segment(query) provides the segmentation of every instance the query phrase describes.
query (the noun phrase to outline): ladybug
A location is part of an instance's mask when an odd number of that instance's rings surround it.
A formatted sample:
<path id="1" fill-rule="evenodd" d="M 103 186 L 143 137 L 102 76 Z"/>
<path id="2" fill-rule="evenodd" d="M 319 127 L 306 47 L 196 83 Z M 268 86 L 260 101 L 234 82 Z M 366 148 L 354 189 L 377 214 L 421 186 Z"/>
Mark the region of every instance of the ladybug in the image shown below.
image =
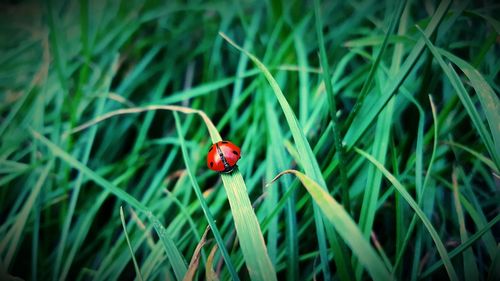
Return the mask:
<path id="1" fill-rule="evenodd" d="M 216 171 L 222 173 L 230 173 L 236 167 L 237 167 L 236 163 L 241 157 L 240 152 L 240 148 L 232 143 L 228 141 L 219 141 L 211 146 L 208 152 L 207 159 L 207 165 L 211 170 Z"/>

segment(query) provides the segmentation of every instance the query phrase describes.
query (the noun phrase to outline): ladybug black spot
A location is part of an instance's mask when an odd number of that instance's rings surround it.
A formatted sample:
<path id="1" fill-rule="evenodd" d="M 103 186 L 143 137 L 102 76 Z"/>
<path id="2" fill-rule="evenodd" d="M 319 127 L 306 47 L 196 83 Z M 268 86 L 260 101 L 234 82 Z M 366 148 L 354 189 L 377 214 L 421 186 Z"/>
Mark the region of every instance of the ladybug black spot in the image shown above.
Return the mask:
<path id="1" fill-rule="evenodd" d="M 238 152 L 234 150 L 231 152 L 236 155 L 238 155 Z"/>
<path id="2" fill-rule="evenodd" d="M 210 163 L 210 167 L 213 167 L 213 164 L 215 163 L 211 162 Z"/>
<path id="3" fill-rule="evenodd" d="M 227 141 L 223 141 L 220 143 L 226 144 L 229 142 Z"/>

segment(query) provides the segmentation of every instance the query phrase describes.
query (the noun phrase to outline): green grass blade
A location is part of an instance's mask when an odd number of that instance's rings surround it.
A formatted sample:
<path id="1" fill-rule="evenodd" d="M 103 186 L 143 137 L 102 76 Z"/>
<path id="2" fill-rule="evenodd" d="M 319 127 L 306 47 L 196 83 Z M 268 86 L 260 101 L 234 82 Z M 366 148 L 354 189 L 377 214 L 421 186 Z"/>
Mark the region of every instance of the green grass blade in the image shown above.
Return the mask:
<path id="1" fill-rule="evenodd" d="M 7 116 L 3 119 L 1 124 L 0 125 L 0 135 L 1 137 L 9 126 L 10 125 L 14 123 L 15 122 L 12 122 L 17 115 L 20 111 L 24 104 L 28 101 L 32 89 L 27 89 L 27 94 L 23 95 L 21 99 L 16 102 L 12 107 Z"/>
<path id="2" fill-rule="evenodd" d="M 277 97 L 278 101 L 283 109 L 286 119 L 291 129 L 292 134 L 296 143 L 297 149 L 304 156 L 311 151 L 310 147 L 304 135 L 303 130 L 301 130 L 297 120 L 292 110 L 279 86 L 277 82 L 264 64 L 256 57 L 238 45 L 223 33 L 219 33 L 222 37 L 234 47 L 248 56 L 257 66 L 262 72 L 268 81 L 272 88 L 274 93 Z M 308 161 L 303 161 L 302 165 L 303 165 L 305 170 L 313 171 L 313 164 Z M 317 160 L 313 162 L 317 164 Z M 310 160 L 307 158 L 311 157 L 304 158 Z"/>
<path id="3" fill-rule="evenodd" d="M 62 50 L 63 41 L 61 36 L 64 33 L 59 30 L 59 22 L 57 21 L 53 6 L 53 0 L 50 0 L 45 3 L 46 7 L 48 23 L 50 30 L 50 34 L 49 34 L 51 49 L 54 59 L 60 86 L 63 91 L 67 91 L 67 80 L 68 74 L 67 68 L 68 68 L 64 52 Z"/>
<path id="4" fill-rule="evenodd" d="M 234 83 L 232 94 L 232 98 L 231 103 L 233 104 L 237 103 L 240 98 L 241 93 L 243 86 L 243 75 L 248 64 L 248 57 L 243 54 L 239 57 L 236 73 L 237 80 Z M 261 16 L 260 12 L 253 14 L 252 21 L 249 28 L 246 33 L 244 47 L 245 45 L 245 49 L 249 49 L 252 47 L 253 41 L 259 26 Z"/>
<path id="5" fill-rule="evenodd" d="M 243 78 L 257 74 L 257 70 L 252 70 L 247 72 L 246 72 L 240 77 L 235 77 L 225 78 L 200 85 L 201 86 L 194 87 L 177 92 L 172 93 L 155 102 L 161 104 L 170 104 L 189 99 L 209 94 L 216 91 L 235 83 L 239 78 Z"/>
<path id="6" fill-rule="evenodd" d="M 452 173 L 453 189 L 454 200 L 455 206 L 455 210 L 457 214 L 458 221 L 461 241 L 463 244 L 468 238 L 468 234 L 465 225 L 465 221 L 462 207 L 460 202 L 459 195 L 459 189 L 457 180 L 456 169 Z M 472 249 L 468 249 L 464 251 L 463 258 L 464 281 L 470 281 L 479 280 L 478 270 L 476 265 L 474 262 L 475 258 Z"/>
<path id="7" fill-rule="evenodd" d="M 22 233 L 34 204 L 42 189 L 44 185 L 48 175 L 53 165 L 53 161 L 50 161 L 41 172 L 31 192 L 21 210 L 17 216 L 14 225 L 10 229 L 3 239 L 0 244 L 0 253 L 3 255 L 2 260 L 2 266 L 8 269 L 10 266 L 14 255 L 17 250 L 20 246 L 20 242 L 22 238 L 21 232 Z M 8 248 L 6 248 L 8 243 Z"/>
<path id="8" fill-rule="evenodd" d="M 306 173 L 319 182 L 324 189 L 326 189 L 326 185 L 322 176 L 321 171 L 310 146 L 305 137 L 304 132 L 301 128 L 296 117 L 286 99 L 277 82 L 264 64 L 256 57 L 238 45 L 224 34 L 220 32 L 219 34 L 236 49 L 248 56 L 263 73 L 271 87 L 283 111 L 299 153 L 303 160 L 301 163 L 303 166 Z M 323 222 L 318 210 L 314 206 L 316 228 L 316 232 L 318 237 L 322 267 L 325 279 L 330 279 L 330 271 L 328 261 L 326 246 L 326 242 Z M 338 258 L 343 259 L 340 252 Z"/>
<path id="9" fill-rule="evenodd" d="M 373 122 L 375 118 L 393 95 L 394 95 L 409 73 L 412 69 L 420 55 L 423 52 L 425 45 L 424 39 L 419 39 L 401 67 L 401 69 L 384 87 L 382 91 L 382 96 L 374 98 L 373 103 L 367 103 L 360 109 L 359 114 L 355 117 L 344 138 L 344 141 L 349 149 L 354 146 L 361 136 Z M 439 25 L 452 1 L 450 0 L 443 0 L 440 4 L 430 21 L 424 33 L 429 37 L 432 35 Z"/>
<path id="10" fill-rule="evenodd" d="M 247 193 L 247 189 L 241 173 L 236 169 L 230 174 L 221 174 L 227 197 L 230 204 L 237 233 L 248 270 L 252 280 L 276 280 L 276 273 L 270 260 L 267 251 L 260 227 Z M 202 116 L 209 132 L 213 143 L 222 140 L 217 130 L 211 121 L 203 114 Z"/>
<path id="11" fill-rule="evenodd" d="M 498 280 L 500 277 L 500 244 L 498 245 L 497 245 L 495 257 L 489 269 L 487 280 L 487 281 L 491 281 Z"/>
<path id="12" fill-rule="evenodd" d="M 392 35 L 399 20 L 400 19 L 407 2 L 406 0 L 402 1 L 398 1 L 398 6 L 396 7 L 396 11 L 393 15 L 388 29 L 384 37 L 374 62 L 371 66 L 367 77 L 364 81 L 360 92 L 358 96 L 355 104 L 349 115 L 349 120 L 345 123 L 350 124 L 352 119 L 357 113 L 359 109 L 362 105 L 367 94 L 368 94 L 374 79 L 376 71 L 377 71 L 383 55 L 389 41 L 389 39 Z"/>
<path id="13" fill-rule="evenodd" d="M 128 96 L 128 90 L 129 92 L 140 76 L 144 74 L 145 69 L 150 65 L 154 58 L 159 52 L 161 50 L 161 46 L 159 45 L 153 48 L 143 56 L 141 60 L 135 67 L 127 76 L 125 79 L 123 79 L 121 84 L 117 87 L 116 92 L 123 96 Z"/>
<path id="14" fill-rule="evenodd" d="M 442 55 L 446 57 L 452 62 L 459 67 L 469 80 L 472 86 L 478 95 L 479 100 L 481 104 L 493 138 L 494 148 L 492 157 L 495 160 L 497 172 L 500 170 L 500 100 L 493 90 L 478 70 L 465 61 L 456 56 L 451 53 L 441 49 L 435 48 Z"/>
<path id="15" fill-rule="evenodd" d="M 227 251 L 224 241 L 216 224 L 215 220 L 205 199 L 203 195 L 200 187 L 195 177 L 195 175 L 189 162 L 187 150 L 185 144 L 185 140 L 181 130 L 180 120 L 179 122 L 178 114 L 174 112 L 174 114 L 179 141 L 181 148 L 182 154 L 191 183 L 200 204 L 217 243 L 218 247 L 220 250 L 232 279 L 238 281 L 239 279 L 237 272 L 235 268 Z"/>
<path id="16" fill-rule="evenodd" d="M 486 157 L 479 152 L 472 149 L 471 148 L 461 144 L 451 141 L 446 141 L 442 143 L 461 149 L 465 151 L 473 156 L 482 162 L 492 170 L 498 173 L 500 172 L 497 168 L 494 162 L 490 159 Z"/>
<path id="17" fill-rule="evenodd" d="M 287 280 L 294 281 L 299 278 L 299 260 L 298 245 L 299 243 L 297 233 L 296 192 L 290 189 L 286 192 L 290 192 L 290 196 L 286 202 L 286 241 L 287 245 L 286 249 L 287 253 L 286 257 L 288 262 L 287 269 Z M 266 115 L 267 125 L 269 128 L 269 137 L 271 141 L 272 156 L 274 160 L 276 169 L 285 170 L 287 163 L 287 158 L 285 153 L 285 149 L 282 145 L 284 139 L 275 110 L 274 110 L 271 102 L 266 103 Z M 274 206 L 276 210 L 280 204 L 279 203 Z M 264 221 L 262 224 L 264 230 L 266 227 Z M 290 180 L 285 183 L 291 185 Z M 273 216 L 272 212 L 269 217 Z"/>
<path id="18" fill-rule="evenodd" d="M 252 280 L 277 280 L 275 270 L 268 255 L 263 236 L 256 216 L 253 209 L 247 193 L 247 189 L 241 173 L 237 169 L 229 174 L 220 174 L 222 179 L 233 216 L 235 227 L 238 235 L 239 241 L 248 271 Z"/>
<path id="19" fill-rule="evenodd" d="M 427 184 L 432 173 L 433 164 L 434 164 L 437 146 L 438 130 L 438 126 L 436 114 L 436 109 L 432 98 L 429 94 L 429 98 L 434 125 L 434 135 L 433 146 L 431 155 L 429 163 L 423 183 L 422 188 L 422 193 L 424 194 L 427 187 Z M 406 231 L 406 234 L 401 247 L 395 261 L 394 270 L 397 270 L 407 246 L 410 242 L 411 237 L 416 223 L 417 215 L 413 214 L 410 224 Z M 409 95 L 406 96 L 416 105 L 420 108 L 420 106 L 417 101 L 413 99 L 414 98 Z M 423 204 L 422 203 L 423 199 L 420 197 L 419 205 Z"/>
<path id="20" fill-rule="evenodd" d="M 109 196 L 110 192 L 105 190 L 105 191 L 100 193 L 96 198 L 94 198 L 92 207 L 85 213 L 83 217 L 75 228 L 76 230 L 75 237 L 72 241 L 71 247 L 67 256 L 66 257 L 64 265 L 59 276 L 60 280 L 66 280 L 70 270 L 72 264 L 75 259 L 79 254 L 81 249 L 81 245 L 84 243 L 85 239 L 88 235 L 90 228 L 95 217 L 98 211 L 101 207 L 103 203 Z"/>
<path id="21" fill-rule="evenodd" d="M 367 159 L 378 168 L 393 185 L 406 201 L 415 212 L 422 221 L 431 236 L 444 263 L 449 276 L 452 281 L 458 280 L 456 273 L 452 264 L 451 263 L 450 258 L 437 232 L 431 223 L 422 210 L 400 182 L 388 171 L 386 170 L 384 166 L 369 154 L 355 147 L 355 151 Z"/>
<path id="22" fill-rule="evenodd" d="M 288 173 L 293 174 L 298 178 L 321 210 L 324 217 L 333 225 L 337 232 L 349 246 L 360 262 L 368 271 L 373 280 L 392 280 L 389 272 L 385 266 L 382 260 L 367 240 L 363 236 L 355 222 L 341 205 L 316 182 L 306 175 L 295 170 L 287 170 L 275 177 L 274 181 L 283 175 Z"/>
<path id="23" fill-rule="evenodd" d="M 147 214 L 148 218 L 152 221 L 154 229 L 157 232 L 161 242 L 163 245 L 177 280 L 179 281 L 183 279 L 186 274 L 187 270 L 187 266 L 185 261 L 171 237 L 168 234 L 165 228 L 161 223 L 152 213 L 148 211 Z"/>
<path id="24" fill-rule="evenodd" d="M 85 165 L 70 155 L 48 139 L 37 132 L 30 131 L 34 138 L 38 140 L 50 149 L 51 152 L 73 167 L 77 169 L 99 185 L 119 198 L 136 209 L 143 211 L 148 210 L 145 206 L 132 196 L 123 190 L 112 184 L 96 173 L 90 169 Z"/>
<path id="25" fill-rule="evenodd" d="M 252 280 L 276 280 L 276 273 L 270 260 L 267 251 L 260 227 L 248 196 L 246 186 L 242 176 L 237 168 L 230 174 L 221 174 L 227 197 L 230 204 L 235 226 L 238 236 L 243 254 L 250 276 Z M 217 142 L 222 140 L 219 133 L 211 121 L 203 114 L 204 121 L 211 136 L 212 142 Z"/>
<path id="26" fill-rule="evenodd" d="M 369 239 L 372 232 L 376 214 L 380 191 L 382 187 L 382 174 L 374 168 L 370 167 L 369 166 L 368 171 L 367 179 L 359 221 L 359 226 L 365 238 Z M 386 157 L 388 153 L 389 140 L 390 136 L 395 101 L 393 98 L 381 113 L 377 122 L 374 142 L 373 140 L 372 150 L 376 158 L 382 163 L 386 162 Z M 359 278 L 361 273 L 360 270 L 361 268 L 357 268 L 356 273 Z"/>
<path id="27" fill-rule="evenodd" d="M 127 232 L 125 220 L 124 216 L 123 209 L 124 208 L 120 207 L 120 217 L 123 229 L 127 243 L 132 259 L 134 266 L 135 272 L 136 270 L 136 275 L 140 281 L 144 280 L 143 279 L 141 272 L 138 265 L 137 261 L 135 257 L 133 248 L 131 245 L 129 237 Z"/>
<path id="28" fill-rule="evenodd" d="M 483 18 L 492 26 L 495 31 L 496 34 L 500 34 L 500 21 L 498 21 L 498 18 L 496 19 L 484 14 L 480 12 L 472 11 L 467 11 L 467 12 Z"/>
<path id="29" fill-rule="evenodd" d="M 67 163 L 77 169 L 99 185 L 136 209 L 145 212 L 153 223 L 154 227 L 158 234 L 165 248 L 165 250 L 169 258 L 178 279 L 181 280 L 185 274 L 187 268 L 185 262 L 176 247 L 171 238 L 167 236 L 165 229 L 158 220 L 142 203 L 126 192 L 106 180 L 87 167 L 53 143 L 35 131 L 31 131 L 32 135 L 51 150 L 54 155 L 59 157 Z"/>
<path id="30" fill-rule="evenodd" d="M 496 147 L 490 134 L 483 123 L 479 113 L 474 104 L 471 97 L 467 92 L 457 73 L 455 71 L 450 64 L 446 64 L 438 51 L 419 27 L 417 27 L 421 32 L 427 46 L 439 64 L 451 83 L 472 121 L 487 149 L 499 168 L 500 160 L 500 142 L 499 141 Z M 490 92 L 486 97 L 491 104 L 491 105 L 487 107 L 487 113 L 492 111 L 491 122 L 500 121 L 500 114 L 499 112 L 494 113 L 492 112 L 495 108 L 500 110 L 500 106 L 498 100 L 495 104 L 495 97 L 494 99 Z M 494 133 L 498 135 L 498 142 L 500 139 L 500 134 L 498 130 L 500 127 L 500 122 L 495 123 L 497 124 L 492 124 Z M 479 84 L 477 76 L 470 81 L 477 81 L 474 83 Z M 486 83 L 482 84 L 480 85 L 487 85 Z"/>
<path id="31" fill-rule="evenodd" d="M 230 177 L 222 175 L 224 184 L 231 206 L 238 206 L 232 208 L 235 224 L 240 240 L 241 245 L 249 271 L 255 280 L 274 280 L 276 274 L 272 265 L 269 259 L 260 227 L 254 213 L 247 194 L 245 184 L 239 171 L 235 170 Z M 179 111 L 188 114 L 197 114 L 201 116 L 210 134 L 212 141 L 215 142 L 222 140 L 219 133 L 209 118 L 201 111 L 179 106 L 169 106 L 153 105 L 144 107 L 126 109 L 113 111 L 79 126 L 73 129 L 72 133 L 82 130 L 109 118 L 119 115 L 143 112 L 153 110 L 160 110 Z M 139 209 L 143 208 L 142 204 L 128 194 L 124 194 L 122 190 L 108 186 L 113 193 L 123 199 L 127 199 L 128 203 Z M 55 148 L 46 143 L 50 147 L 60 155 L 66 154 L 61 150 Z M 70 160 L 74 164 L 79 161 L 69 159 L 67 154 L 66 159 Z M 89 168 L 83 167 L 80 162 L 79 166 L 84 170 Z"/>
<path id="32" fill-rule="evenodd" d="M 61 264 L 66 246 L 67 239 L 76 206 L 78 200 L 83 179 L 83 174 L 79 173 L 71 196 L 65 220 L 63 224 L 55 265 L 55 271 L 57 275 L 59 273 Z M 81 161 L 83 165 L 87 164 L 97 131 L 97 125 L 91 128 L 87 138 L 87 143 L 84 149 Z M 112 78 L 117 70 L 118 56 L 116 56 L 108 72 L 105 76 L 105 81 L 103 87 L 103 92 L 109 93 L 109 87 L 110 87 Z M 99 99 L 94 116 L 96 117 L 102 114 L 106 101 L 106 96 Z"/>
<path id="33" fill-rule="evenodd" d="M 460 194 L 461 203 L 464 208 L 474 223 L 476 229 L 483 229 L 488 223 L 486 217 L 481 208 L 481 205 L 478 204 L 477 199 L 475 195 L 471 189 L 472 187 L 464 174 L 464 171 L 458 167 L 460 179 L 469 190 L 469 195 L 471 198 L 472 203 Z M 491 259 L 493 259 L 495 254 L 495 247 L 497 244 L 492 231 L 489 231 L 482 236 L 482 242 L 486 251 Z"/>
<path id="34" fill-rule="evenodd" d="M 359 221 L 359 225 L 366 239 L 368 239 L 372 231 L 374 221 L 377 208 L 379 195 L 382 183 L 382 175 L 374 166 L 368 167 L 367 184 L 364 195 Z M 392 98 L 381 114 L 377 121 L 372 149 L 373 153 L 376 158 L 381 160 L 381 163 L 385 163 L 388 151 L 395 105 L 396 99 Z M 376 59 L 371 68 L 369 76 L 365 81 L 360 95 L 366 95 L 367 93 L 363 93 L 364 88 L 368 92 L 368 81 L 374 78 L 370 76 L 378 67 L 383 51 L 396 24 L 399 18 L 400 23 L 398 30 L 398 35 L 402 35 L 406 32 L 408 17 L 408 7 L 406 2 L 404 5 L 397 8 L 397 14 L 394 14 L 390 24 L 389 30 L 385 36 Z M 403 53 L 403 44 L 396 44 L 392 57 L 392 64 L 388 75 L 391 76 L 396 74 L 399 70 Z M 419 131 L 423 126 L 423 117 L 420 113 L 419 120 Z M 400 210 L 397 209 L 398 222 L 402 221 Z M 357 266 L 356 271 L 357 276 L 360 276 L 361 268 Z M 401 224 L 396 227 L 402 228 Z M 354 116 L 351 112 L 350 116 Z M 398 198 L 396 201 L 398 205 Z"/>
<path id="35" fill-rule="evenodd" d="M 299 71 L 299 82 L 300 86 L 299 91 L 300 101 L 299 120 L 304 127 L 308 118 L 309 104 L 309 74 L 305 71 Z M 294 38 L 294 42 L 299 69 L 307 69 L 308 67 L 307 55 L 306 53 L 302 31 L 301 33 L 295 32 Z"/>
<path id="36" fill-rule="evenodd" d="M 341 137 L 340 132 L 341 126 L 337 117 L 337 107 L 333 90 L 329 66 L 323 37 L 322 24 L 319 0 L 314 1 L 315 6 L 316 28 L 320 52 L 320 63 L 322 71 L 322 75 L 325 86 L 329 111 L 332 124 L 332 128 L 335 147 L 337 152 L 340 165 L 339 164 L 340 176 L 340 184 L 342 192 L 342 203 L 349 214 L 351 211 L 349 193 L 347 182 L 346 166 L 345 162 L 344 149 L 341 143 Z M 348 272 L 344 272 L 344 278 Z M 343 267 L 338 270 L 344 271 Z M 346 278 L 342 280 L 348 280 Z"/>
<path id="37" fill-rule="evenodd" d="M 489 222 L 481 229 L 469 237 L 469 239 L 453 250 L 449 254 L 450 258 L 454 258 L 456 256 L 460 254 L 470 247 L 477 241 L 485 234 L 489 232 L 500 220 L 500 214 L 499 214 Z M 423 279 L 428 277 L 439 268 L 444 265 L 443 260 L 439 260 L 432 265 L 419 276 Z"/>
<path id="38" fill-rule="evenodd" d="M 0 279 L 100 281 L 197 279 L 222 280 L 286 279 L 291 281 L 316 279 L 344 281 L 374 279 L 346 241 L 296 176 L 284 176 L 273 186 L 264 185 L 280 172 L 290 169 L 299 170 L 339 204 L 358 229 L 381 269 L 396 280 L 428 280 L 448 274 L 445 262 L 421 218 L 382 172 L 352 148 L 361 148 L 384 166 L 405 188 L 434 227 L 460 279 L 497 279 L 500 254 L 496 236 L 499 164 L 500 120 L 498 38 L 500 5 L 467 1 L 438 0 L 419 3 L 408 1 L 295 1 L 288 5 L 278 0 L 260 3 L 240 2 L 229 7 L 225 2 L 187 3 L 180 1 L 49 1 L 0 5 L 0 227 Z M 241 146 L 242 158 L 230 181 L 205 166 L 208 145 L 223 138 Z M 41 188 L 36 185 L 48 164 L 52 164 Z M 227 36 L 242 45 L 238 50 L 226 41 Z M 213 227 L 205 240 L 201 238 L 207 224 Z M 210 244 L 198 249 L 201 240 Z M 427 101 L 430 93 L 437 104 Z"/>
<path id="39" fill-rule="evenodd" d="M 326 97 L 328 105 L 329 113 L 332 124 L 332 129 L 335 149 L 338 156 L 339 165 L 337 165 L 340 173 L 340 187 L 342 195 L 341 201 L 347 212 L 351 213 L 349 190 L 346 168 L 344 148 L 341 142 L 341 126 L 337 117 L 337 107 L 333 90 L 330 71 L 323 36 L 321 15 L 319 1 L 317 0 L 314 2 L 315 6 L 316 30 L 319 45 L 320 53 L 319 55 L 322 72 L 322 76 L 326 91 Z M 343 245 L 341 245 L 333 231 L 327 229 L 327 234 L 331 243 L 338 272 L 341 280 L 352 280 L 353 274 L 352 276 L 353 269 Z"/>

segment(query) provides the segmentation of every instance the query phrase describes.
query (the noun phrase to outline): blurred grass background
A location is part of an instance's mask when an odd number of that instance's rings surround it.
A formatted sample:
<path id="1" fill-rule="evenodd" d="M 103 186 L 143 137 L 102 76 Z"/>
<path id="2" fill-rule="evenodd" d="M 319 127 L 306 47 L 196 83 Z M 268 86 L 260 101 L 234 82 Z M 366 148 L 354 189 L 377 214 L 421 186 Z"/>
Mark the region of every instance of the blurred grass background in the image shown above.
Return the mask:
<path id="1" fill-rule="evenodd" d="M 276 280 L 382 280 L 387 277 L 403 280 L 500 280 L 499 212 L 500 200 L 500 58 L 500 5 L 492 1 L 303 1 L 65 1 L 8 1 L 0 4 L 0 280 L 19 278 L 27 280 Z M 223 177 L 207 169 L 204 158 L 217 132 L 243 149 L 238 171 Z M 215 125 L 214 129 L 195 113 L 188 108 L 203 111 Z M 301 171 L 286 175 L 268 185 L 277 174 L 290 169 Z"/>

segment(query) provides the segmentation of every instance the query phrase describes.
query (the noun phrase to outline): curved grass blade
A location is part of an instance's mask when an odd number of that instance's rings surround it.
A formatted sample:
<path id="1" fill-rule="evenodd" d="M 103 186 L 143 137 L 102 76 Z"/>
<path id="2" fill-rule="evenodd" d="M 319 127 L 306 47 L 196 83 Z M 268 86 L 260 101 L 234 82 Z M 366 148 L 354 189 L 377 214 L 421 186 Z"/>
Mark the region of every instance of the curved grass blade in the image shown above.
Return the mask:
<path id="1" fill-rule="evenodd" d="M 370 155 L 364 151 L 354 147 L 354 150 L 361 155 L 366 158 L 380 170 L 384 175 L 388 179 L 416 213 L 421 220 L 431 236 L 442 259 L 445 265 L 445 267 L 451 280 L 454 281 L 458 280 L 456 272 L 452 264 L 451 263 L 450 258 L 437 232 L 431 223 L 417 203 L 406 190 L 405 188 L 383 165 Z"/>
<path id="2" fill-rule="evenodd" d="M 65 133 L 63 136 L 81 131 L 91 126 L 115 116 L 130 114 L 135 114 L 155 110 L 161 110 L 176 111 L 181 112 L 187 114 L 198 114 L 202 118 L 205 123 L 207 127 L 213 142 L 222 140 L 218 132 L 212 122 L 208 117 L 203 111 L 186 107 L 173 105 L 149 105 L 147 106 L 130 108 L 124 109 L 120 109 L 113 111 L 107 113 L 93 119 L 80 125 Z"/>
<path id="3" fill-rule="evenodd" d="M 214 258 L 218 248 L 217 244 L 215 245 L 214 245 L 207 259 L 206 265 L 205 268 L 205 280 L 210 281 L 219 281 L 219 279 L 217 276 L 217 275 L 213 269 Z"/>
<path id="4" fill-rule="evenodd" d="M 443 144 L 449 145 L 460 149 L 465 151 L 473 156 L 482 162 L 492 170 L 496 172 L 496 173 L 500 173 L 500 172 L 495 165 L 495 163 L 490 159 L 486 157 L 479 152 L 472 149 L 471 148 L 461 144 L 451 141 L 444 141 Z"/>
<path id="5" fill-rule="evenodd" d="M 236 169 L 230 174 L 223 174 L 221 175 L 231 208 L 240 243 L 250 275 L 253 280 L 276 280 L 276 273 L 269 258 L 260 227 L 248 197 L 246 186 L 238 169 Z M 188 114 L 198 114 L 203 120 L 214 143 L 222 140 L 221 136 L 212 122 L 203 111 L 181 106 L 167 105 L 152 105 L 148 106 L 116 110 L 105 114 L 81 125 L 68 132 L 73 133 L 80 131 L 105 120 L 115 116 L 135 113 L 139 113 L 152 110 L 161 110 L 176 111 Z M 137 207 L 141 203 L 134 199 Z"/>
<path id="6" fill-rule="evenodd" d="M 207 226 L 205 231 L 194 252 L 187 271 L 185 277 L 184 275 L 183 281 L 192 281 L 198 268 L 200 258 L 201 250 L 203 247 L 207 242 L 206 237 L 211 226 Z"/>
<path id="7" fill-rule="evenodd" d="M 496 34 L 500 34 L 500 21 L 499 21 L 496 19 L 482 13 L 477 11 L 472 10 L 466 12 L 480 17 L 481 17 L 487 21 L 493 28 L 494 29 Z"/>
<path id="8" fill-rule="evenodd" d="M 270 184 L 285 174 L 294 174 L 301 182 L 321 210 L 323 215 L 333 226 L 337 232 L 349 246 L 360 262 L 367 270 L 374 280 L 391 280 L 391 276 L 388 270 L 385 266 L 382 260 L 370 244 L 364 237 L 354 221 L 343 207 L 326 191 L 316 182 L 305 174 L 295 170 L 287 170 L 277 175 Z"/>
<path id="9" fill-rule="evenodd" d="M 494 145 L 494 155 L 492 155 L 496 163 L 496 171 L 500 170 L 500 100 L 491 87 L 480 73 L 471 65 L 467 62 L 447 51 L 437 48 L 436 49 L 439 53 L 447 58 L 461 69 L 464 74 L 466 75 L 477 94 L 484 111 L 485 116 L 488 122 L 493 139 Z"/>
<path id="10" fill-rule="evenodd" d="M 219 32 L 222 37 L 235 48 L 249 57 L 257 67 L 261 70 L 271 87 L 283 111 L 299 153 L 300 157 L 303 161 L 301 163 L 307 175 L 309 175 L 315 180 L 320 183 L 321 187 L 326 190 L 326 185 L 317 161 L 307 140 L 292 109 L 286 99 L 277 82 L 264 64 L 256 57 L 238 45 L 223 33 Z M 313 206 L 319 247 L 323 273 L 326 280 L 330 280 L 330 271 L 328 263 L 328 258 L 325 231 L 322 218 L 316 206 Z M 332 246 L 336 249 L 336 258 L 340 260 L 346 260 L 342 252 L 337 250 L 341 247 L 338 243 L 332 242 Z M 334 240 L 335 233 L 327 229 L 329 236 Z"/>
<path id="11" fill-rule="evenodd" d="M 427 183 L 429 180 L 435 160 L 437 146 L 438 130 L 438 126 L 436 108 L 434 104 L 433 99 L 431 95 L 429 95 L 429 101 L 430 103 L 434 126 L 434 137 L 432 151 L 425 177 L 423 182 L 422 189 L 421 193 L 424 194 L 427 187 Z M 397 254 L 395 263 L 394 268 L 394 273 L 402 260 L 403 255 L 409 242 L 415 226 L 417 219 L 417 215 L 413 214 L 409 227 L 407 229 L 406 234 L 398 254 Z M 409 95 L 406 96 L 411 100 L 413 100 L 414 104 L 420 107 L 419 103 L 415 100 Z M 420 197 L 419 205 L 423 204 L 422 203 L 421 196 Z"/>
<path id="12" fill-rule="evenodd" d="M 497 136 L 495 140 L 497 142 L 496 146 L 491 136 L 483 122 L 478 111 L 455 70 L 450 65 L 445 63 L 442 57 L 436 48 L 420 28 L 417 25 L 417 29 L 422 33 L 422 37 L 427 45 L 427 46 L 439 64 L 451 83 L 471 119 L 487 149 L 498 167 L 500 167 L 500 112 L 500 104 L 491 93 L 486 94 L 487 91 L 478 90 L 478 94 L 480 92 L 484 94 L 486 101 L 486 113 L 490 112 L 488 120 L 490 124 L 493 134 Z M 473 83 L 480 89 L 486 89 L 487 82 L 478 80 L 481 80 L 476 76 L 470 81 Z M 472 74 L 468 70 L 467 73 Z M 483 103 L 483 99 L 479 100 Z M 493 112 L 496 108 L 497 112 Z"/>
<path id="13" fill-rule="evenodd" d="M 100 186 L 106 190 L 110 192 L 120 199 L 137 209 L 142 211 L 146 211 L 148 209 L 144 205 L 132 196 L 125 191 L 119 188 L 100 176 L 85 165 L 63 150 L 58 146 L 39 133 L 35 131 L 31 130 L 31 134 L 38 140 L 46 146 L 47 146 L 52 153 L 60 158 L 65 162 L 71 166 L 77 169 L 82 173 L 95 182 Z"/>
<path id="14" fill-rule="evenodd" d="M 222 179 L 231 209 L 236 230 L 242 251 L 251 280 L 276 280 L 276 273 L 268 254 L 262 232 L 248 195 L 246 186 L 242 176 L 237 167 L 231 174 L 220 174 Z M 196 111 L 203 117 L 213 143 L 222 140 L 218 131 L 209 118 L 201 111 Z"/>

